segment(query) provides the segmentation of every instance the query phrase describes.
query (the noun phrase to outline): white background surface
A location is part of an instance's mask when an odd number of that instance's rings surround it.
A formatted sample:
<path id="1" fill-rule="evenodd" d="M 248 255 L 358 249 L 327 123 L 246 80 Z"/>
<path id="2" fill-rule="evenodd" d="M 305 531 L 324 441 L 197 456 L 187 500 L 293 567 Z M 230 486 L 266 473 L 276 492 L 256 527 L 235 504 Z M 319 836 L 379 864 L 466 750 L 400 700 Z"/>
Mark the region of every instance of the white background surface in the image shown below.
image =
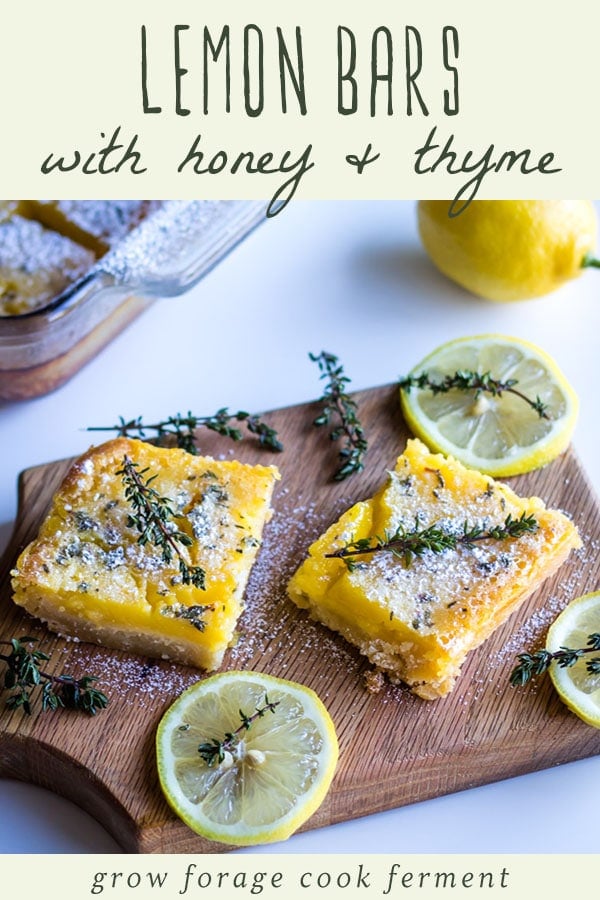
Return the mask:
<path id="1" fill-rule="evenodd" d="M 67 385 L 45 398 L 0 407 L 2 462 L 0 481 L 0 543 L 7 543 L 16 511 L 16 479 L 22 468 L 82 452 L 90 443 L 84 425 L 113 423 L 119 415 L 160 417 L 180 411 L 211 413 L 221 406 L 259 411 L 316 398 L 319 392 L 316 367 L 307 356 L 323 349 L 338 354 L 356 390 L 389 382 L 408 371 L 438 344 L 453 337 L 495 331 L 530 339 L 554 355 L 580 396 L 581 408 L 574 444 L 596 490 L 600 493 L 600 475 L 597 464 L 600 308 L 600 272 L 591 271 L 550 297 L 503 306 L 475 299 L 449 283 L 431 267 L 418 243 L 413 202 L 297 202 L 273 220 L 263 224 L 197 287 L 181 298 L 160 300 Z M 597 811 L 600 757 L 293 837 L 272 852 L 547 851 L 599 851 Z M 41 789 L 0 779 L 0 852 L 111 852 L 119 849 L 105 831 L 75 806 Z"/>

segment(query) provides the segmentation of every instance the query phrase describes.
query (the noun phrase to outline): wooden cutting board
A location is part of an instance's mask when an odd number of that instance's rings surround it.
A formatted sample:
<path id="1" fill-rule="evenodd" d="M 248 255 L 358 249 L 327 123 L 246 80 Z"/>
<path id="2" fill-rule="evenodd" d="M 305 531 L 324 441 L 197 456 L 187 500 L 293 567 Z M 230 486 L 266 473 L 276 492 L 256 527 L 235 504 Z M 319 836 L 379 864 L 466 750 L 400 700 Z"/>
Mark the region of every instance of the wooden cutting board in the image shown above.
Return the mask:
<path id="1" fill-rule="evenodd" d="M 443 701 L 427 702 L 389 684 L 377 695 L 365 691 L 364 674 L 369 667 L 345 641 L 311 620 L 286 599 L 285 585 L 312 541 L 347 506 L 377 489 L 408 438 L 394 387 L 382 387 L 355 395 L 370 443 L 366 471 L 340 484 L 330 480 L 336 465 L 336 448 L 323 430 L 311 426 L 319 406 L 306 404 L 273 412 L 267 418 L 278 430 L 287 449 L 275 458 L 249 440 L 236 445 L 207 432 L 202 449 L 211 455 L 232 454 L 247 462 L 277 462 L 283 475 L 274 500 L 275 512 L 247 590 L 240 641 L 227 655 L 224 668 L 255 669 L 308 684 L 319 693 L 333 715 L 340 741 L 340 763 L 326 801 L 305 827 L 318 827 L 600 753 L 600 732 L 583 724 L 559 702 L 547 678 L 515 690 L 507 682 L 517 652 L 539 647 L 549 623 L 571 598 L 600 587 L 600 559 L 591 548 L 600 537 L 600 509 L 584 473 L 572 450 L 543 470 L 510 481 L 520 494 L 535 494 L 573 516 L 586 545 L 468 660 L 453 693 Z M 66 641 L 50 634 L 11 604 L 9 572 L 21 548 L 32 538 L 70 462 L 62 461 L 26 470 L 20 478 L 16 529 L 2 564 L 0 640 L 25 634 L 39 637 L 58 669 L 75 674 L 96 673 L 111 700 L 109 708 L 92 719 L 67 711 L 26 716 L 0 708 L 0 774 L 41 784 L 75 801 L 99 820 L 127 852 L 216 852 L 225 849 L 195 835 L 171 813 L 161 795 L 155 772 L 154 731 L 161 715 L 182 689 L 202 677 L 198 671 Z"/>

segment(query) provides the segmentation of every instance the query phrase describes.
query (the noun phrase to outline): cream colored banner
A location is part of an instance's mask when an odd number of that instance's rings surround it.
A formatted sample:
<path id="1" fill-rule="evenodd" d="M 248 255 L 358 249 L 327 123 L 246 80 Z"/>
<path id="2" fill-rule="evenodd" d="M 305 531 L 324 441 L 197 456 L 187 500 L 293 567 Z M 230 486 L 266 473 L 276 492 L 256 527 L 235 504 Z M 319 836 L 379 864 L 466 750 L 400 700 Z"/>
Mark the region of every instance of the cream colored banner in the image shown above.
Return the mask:
<path id="1" fill-rule="evenodd" d="M 543 0 L 505 0 L 501 5 L 464 0 L 399 3 L 395 0 L 370 0 L 362 5 L 334 0 L 288 4 L 266 0 L 252 4 L 235 0 L 214 4 L 177 0 L 169 4 L 144 0 L 104 0 L 100 7 L 76 0 L 30 0 L 21 4 L 3 4 L 0 76 L 4 128 L 0 151 L 0 192 L 5 196 L 92 198 L 272 198 L 274 211 L 294 196 L 308 198 L 457 198 L 458 206 L 472 198 L 598 196 L 598 124 L 592 101 L 598 79 L 599 6 L 591 0 L 573 0 L 549 13 Z"/>
<path id="2" fill-rule="evenodd" d="M 320 855 L 249 855 L 77 856 L 39 855 L 24 873 L 23 858 L 2 857 L 2 882 L 5 893 L 47 896 L 70 900 L 98 896 L 106 900 L 124 900 L 128 898 L 171 900 L 204 898 L 229 900 L 260 896 L 263 900 L 313 898 L 327 900 L 417 897 L 421 900 L 438 900 L 443 897 L 493 897 L 520 900 L 529 896 L 542 897 L 546 900 L 561 900 L 577 889 L 592 891 L 598 879 L 598 857 L 593 855 L 446 855 L 402 854 L 394 855 L 326 854 Z"/>

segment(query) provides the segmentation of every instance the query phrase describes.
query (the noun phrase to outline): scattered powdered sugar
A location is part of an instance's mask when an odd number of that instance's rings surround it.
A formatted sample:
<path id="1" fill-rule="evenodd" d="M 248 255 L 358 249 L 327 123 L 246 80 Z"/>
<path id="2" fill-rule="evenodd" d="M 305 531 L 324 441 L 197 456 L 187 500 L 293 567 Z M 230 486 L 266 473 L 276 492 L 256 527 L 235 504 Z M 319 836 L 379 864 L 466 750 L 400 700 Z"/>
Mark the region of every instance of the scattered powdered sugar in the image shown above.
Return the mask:
<path id="1" fill-rule="evenodd" d="M 582 535 L 583 547 L 572 552 L 578 564 L 571 566 L 569 574 L 565 576 L 562 569 L 557 577 L 558 581 L 555 587 L 555 592 L 546 597 L 543 605 L 534 609 L 530 616 L 515 629 L 499 651 L 487 660 L 491 669 L 500 668 L 509 660 L 514 660 L 520 652 L 533 652 L 544 645 L 548 629 L 558 616 L 573 599 L 590 589 L 582 583 L 582 575 L 586 570 L 586 566 L 597 557 L 597 542 Z"/>
<path id="2" fill-rule="evenodd" d="M 3 224 L 2 239 L 0 246 L 0 264 L 2 268 L 13 269 L 24 275 L 34 275 L 42 270 L 46 270 L 52 273 L 64 270 L 63 275 L 64 279 L 77 277 L 88 269 L 93 261 L 92 254 L 55 232 L 46 230 L 36 222 L 15 216 Z"/>
<path id="3" fill-rule="evenodd" d="M 277 670 L 285 678 L 287 670 L 294 669 L 312 654 L 326 653 L 332 661 L 357 672 L 361 664 L 357 654 L 345 641 L 298 610 L 287 598 L 287 583 L 306 554 L 310 545 L 329 524 L 314 504 L 304 505 L 296 504 L 281 507 L 265 529 L 262 546 L 250 575 L 246 589 L 244 610 L 238 624 L 239 636 L 237 643 L 228 653 L 227 662 L 230 667 L 243 668 L 259 665 L 262 656 L 277 657 Z M 338 503 L 339 510 L 332 514 L 331 521 L 349 504 L 343 500 Z M 293 653 L 289 652 L 291 646 L 295 647 Z"/>
<path id="4" fill-rule="evenodd" d="M 490 668 L 496 668 L 504 664 L 507 659 L 514 659 L 520 652 L 527 652 L 537 649 L 543 642 L 548 628 L 565 606 L 565 599 L 552 595 L 546 599 L 544 606 L 535 610 L 530 617 L 519 626 L 511 635 L 509 639 L 497 653 L 489 659 Z"/>
<path id="5" fill-rule="evenodd" d="M 152 707 L 157 699 L 176 696 L 200 679 L 200 675 L 198 671 L 167 662 L 142 658 L 115 651 L 108 654 L 102 649 L 89 644 L 82 644 L 67 638 L 69 642 L 62 650 L 69 653 L 69 674 L 77 675 L 82 671 L 97 678 L 96 687 L 106 693 L 111 701 L 142 708 Z"/>

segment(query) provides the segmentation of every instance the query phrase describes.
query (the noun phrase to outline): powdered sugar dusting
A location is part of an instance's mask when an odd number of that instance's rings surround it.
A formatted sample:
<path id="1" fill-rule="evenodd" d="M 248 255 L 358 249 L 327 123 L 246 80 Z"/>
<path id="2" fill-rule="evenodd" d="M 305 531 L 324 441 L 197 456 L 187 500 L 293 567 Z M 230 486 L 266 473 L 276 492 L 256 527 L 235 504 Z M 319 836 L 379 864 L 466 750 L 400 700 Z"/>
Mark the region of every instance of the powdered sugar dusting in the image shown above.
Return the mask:
<path id="1" fill-rule="evenodd" d="M 200 679 L 201 675 L 198 671 L 167 662 L 152 660 L 115 652 L 110 654 L 89 644 L 70 643 L 63 650 L 69 653 L 69 665 L 70 669 L 92 675 L 97 679 L 96 687 L 108 695 L 111 702 L 139 708 L 149 708 L 166 699 L 171 699 Z"/>
<path id="2" fill-rule="evenodd" d="M 263 544 L 249 578 L 245 594 L 245 608 L 238 624 L 239 639 L 227 655 L 227 666 L 233 668 L 260 667 L 262 658 L 276 659 L 276 674 L 293 679 L 292 671 L 301 671 L 310 657 L 324 654 L 343 670 L 358 673 L 362 663 L 356 652 L 342 639 L 297 610 L 287 597 L 287 583 L 312 543 L 329 523 L 324 521 L 322 512 L 312 503 L 306 505 L 292 501 L 281 508 L 265 530 Z M 340 499 L 330 518 L 335 518 L 349 503 Z M 331 677 L 314 669 L 315 680 Z M 328 690 L 317 687 L 320 694 L 326 697 Z M 290 658 L 289 647 L 293 644 L 295 654 Z"/>
<path id="3" fill-rule="evenodd" d="M 569 576 L 560 578 L 555 592 L 546 597 L 543 606 L 536 608 L 530 616 L 515 630 L 497 653 L 489 659 L 490 667 L 495 669 L 504 666 L 507 660 L 514 660 L 519 653 L 534 651 L 544 645 L 547 630 L 565 607 L 581 593 L 582 589 L 580 583 L 581 573 L 596 555 L 595 542 L 582 535 L 583 546 L 572 554 L 578 558 L 579 565 L 573 567 Z"/>

